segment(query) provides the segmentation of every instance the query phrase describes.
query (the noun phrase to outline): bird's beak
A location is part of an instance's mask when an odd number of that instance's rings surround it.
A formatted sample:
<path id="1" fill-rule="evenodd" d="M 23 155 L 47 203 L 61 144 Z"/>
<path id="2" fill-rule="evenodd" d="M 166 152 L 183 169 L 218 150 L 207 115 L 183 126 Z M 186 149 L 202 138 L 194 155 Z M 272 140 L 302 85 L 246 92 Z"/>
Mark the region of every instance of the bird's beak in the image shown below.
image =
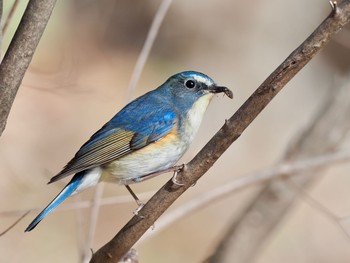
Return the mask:
<path id="1" fill-rule="evenodd" d="M 233 99 L 233 92 L 229 89 L 227 87 L 214 85 L 208 88 L 209 92 L 214 93 L 225 93 L 229 98 Z"/>

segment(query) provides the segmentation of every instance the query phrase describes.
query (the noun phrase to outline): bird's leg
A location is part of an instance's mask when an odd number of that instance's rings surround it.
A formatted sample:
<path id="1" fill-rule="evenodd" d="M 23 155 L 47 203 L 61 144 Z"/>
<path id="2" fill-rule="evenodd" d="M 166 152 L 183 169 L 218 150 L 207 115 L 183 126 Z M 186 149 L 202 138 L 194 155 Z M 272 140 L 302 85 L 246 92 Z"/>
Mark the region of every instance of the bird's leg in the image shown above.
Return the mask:
<path id="1" fill-rule="evenodd" d="M 187 165 L 183 164 L 179 166 L 174 167 L 177 169 L 174 169 L 174 173 L 172 178 L 172 182 L 176 185 L 178 186 L 182 186 L 185 184 L 180 181 L 182 180 L 178 180 L 178 172 L 180 172 L 182 170 L 186 170 L 186 166 Z"/>
<path id="2" fill-rule="evenodd" d="M 141 217 L 139 218 L 144 218 L 144 217 L 138 214 L 140 210 L 141 210 L 144 205 L 137 196 L 132 190 L 129 185 L 125 185 L 125 186 L 128 191 L 132 196 L 136 202 L 138 206 L 138 208 L 133 212 L 135 215 Z"/>

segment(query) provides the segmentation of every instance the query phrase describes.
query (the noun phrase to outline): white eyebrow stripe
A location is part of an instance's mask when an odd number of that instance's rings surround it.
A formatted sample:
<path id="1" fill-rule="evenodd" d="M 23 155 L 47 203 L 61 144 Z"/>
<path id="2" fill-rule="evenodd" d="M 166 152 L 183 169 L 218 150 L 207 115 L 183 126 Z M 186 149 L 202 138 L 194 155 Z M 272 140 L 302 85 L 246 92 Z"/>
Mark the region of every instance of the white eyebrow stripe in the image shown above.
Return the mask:
<path id="1" fill-rule="evenodd" d="M 206 84 L 208 86 L 210 86 L 215 83 L 211 80 L 202 76 L 198 75 L 193 75 L 193 77 L 196 81 Z"/>

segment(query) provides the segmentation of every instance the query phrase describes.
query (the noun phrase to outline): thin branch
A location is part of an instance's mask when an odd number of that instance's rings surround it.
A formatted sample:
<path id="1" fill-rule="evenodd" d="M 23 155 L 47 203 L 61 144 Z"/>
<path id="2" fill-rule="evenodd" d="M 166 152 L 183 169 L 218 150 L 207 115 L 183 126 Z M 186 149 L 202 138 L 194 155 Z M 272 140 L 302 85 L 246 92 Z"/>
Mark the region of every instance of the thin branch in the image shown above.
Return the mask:
<path id="1" fill-rule="evenodd" d="M 4 24 L 2 28 L 2 35 L 5 35 L 9 24 L 12 19 L 13 15 L 14 14 L 17 7 L 19 3 L 19 0 L 15 0 L 11 8 Z"/>
<path id="2" fill-rule="evenodd" d="M 257 184 L 261 184 L 268 181 L 280 178 L 292 177 L 297 175 L 301 172 L 307 172 L 311 170 L 328 167 L 332 165 L 348 161 L 350 160 L 350 149 L 340 150 L 315 157 L 307 158 L 302 160 L 284 163 L 259 171 L 236 178 L 205 193 L 189 201 L 172 211 L 162 216 L 156 223 L 156 229 L 146 233 L 141 239 L 142 243 L 150 236 L 155 234 L 156 232 L 160 232 L 171 224 L 178 221 L 183 217 L 192 213 L 195 211 L 212 204 L 213 202 L 218 201 L 236 192 Z M 321 174 L 319 173 L 314 176 Z"/>
<path id="3" fill-rule="evenodd" d="M 347 239 L 349 242 L 350 240 L 350 233 L 344 227 L 342 223 L 342 218 L 336 215 L 322 204 L 315 199 L 306 192 L 305 190 L 292 180 L 287 180 L 287 184 L 300 195 L 297 196 L 299 197 L 313 208 L 320 212 L 323 215 L 335 224 L 340 229 Z"/>
<path id="4" fill-rule="evenodd" d="M 157 222 L 155 230 L 143 236 L 141 240 L 145 241 L 150 235 L 154 235 L 155 232 L 159 232 L 174 222 L 178 221 L 181 218 L 211 204 L 212 203 L 245 188 L 271 180 L 283 177 L 292 177 L 298 173 L 329 166 L 350 160 L 350 149 L 345 149 L 302 160 L 287 163 L 283 163 L 272 167 L 236 178 L 201 195 L 196 198 L 189 201 L 185 204 L 160 218 Z M 56 211 L 62 211 L 82 209 L 91 207 L 91 201 L 74 201 L 74 203 L 64 205 Z M 128 195 L 120 197 L 111 197 L 101 199 L 100 206 L 111 205 L 119 203 L 125 203 L 129 201 L 135 202 Z M 6 216 L 19 214 L 23 214 L 23 211 L 6 211 L 4 212 L 0 212 L 0 216 Z M 143 198 L 147 199 L 151 193 L 142 193 Z M 40 210 L 39 208 L 37 209 L 32 209 L 25 212 L 25 215 L 35 210 Z M 344 218 L 333 216 L 335 218 L 340 221 L 345 220 Z M 82 224 L 80 219 L 78 225 Z M 91 248 L 91 243 L 90 246 L 86 246 L 87 248 Z M 19 219 L 15 222 L 18 223 Z"/>
<path id="5" fill-rule="evenodd" d="M 88 262 L 91 257 L 91 249 L 93 242 L 96 230 L 101 203 L 104 189 L 104 184 L 99 184 L 96 188 L 95 193 L 93 199 L 91 203 L 90 220 L 89 225 L 89 229 L 83 253 L 83 263 Z"/>
<path id="6" fill-rule="evenodd" d="M 288 213 L 289 209 L 298 197 L 296 191 L 291 191 L 287 184 L 290 179 L 284 180 L 274 180 L 269 182 L 259 191 L 251 199 L 239 216 L 235 216 L 234 219 L 222 238 L 210 262 L 225 262 L 230 259 L 237 263 L 248 262 L 252 262 L 269 237 L 273 231 Z M 347 120 L 350 113 L 350 103 L 347 96 L 350 90 L 350 84 L 338 87 L 333 87 L 329 90 L 328 95 L 322 105 L 317 111 L 317 114 L 309 121 L 307 126 L 297 137 L 287 150 L 283 157 L 283 162 L 289 162 L 296 160 L 308 158 L 328 152 L 340 146 L 350 129 L 350 124 Z M 294 180 L 298 182 L 299 187 L 308 187 L 320 177 L 314 177 L 315 171 L 301 171 L 300 173 L 293 175 Z M 259 215 L 263 219 L 252 225 L 252 219 L 255 215 Z"/>
<path id="7" fill-rule="evenodd" d="M 127 101 L 130 101 L 132 95 L 136 87 L 142 72 L 145 64 L 149 55 L 160 27 L 169 8 L 173 0 L 163 0 L 157 11 L 157 12 L 154 18 L 146 39 L 134 68 L 129 84 L 128 89 L 127 97 Z"/>
<path id="8" fill-rule="evenodd" d="M 26 71 L 30 63 L 54 7 L 56 0 L 30 0 L 28 4 L 20 23 L 5 55 L 0 66 L 0 137 L 5 128 L 7 119 L 11 108 L 19 87 Z"/>
<path id="9" fill-rule="evenodd" d="M 20 218 L 19 218 L 10 226 L 5 230 L 4 231 L 0 233 L 0 237 L 4 235 L 15 226 L 28 214 L 29 214 L 30 211 L 25 212 Z"/>
<path id="10" fill-rule="evenodd" d="M 152 24 L 148 33 L 146 39 L 132 73 L 132 74 L 127 91 L 127 101 L 130 101 L 133 93 L 136 87 L 142 72 L 145 64 L 148 58 L 156 37 L 158 35 L 159 29 L 170 6 L 173 0 L 163 0 L 160 5 L 152 22 Z M 86 244 L 86 248 L 83 253 L 83 262 L 87 262 L 88 258 L 91 256 L 87 253 L 89 248 L 92 246 L 93 239 L 96 227 L 97 219 L 102 196 L 103 194 L 103 186 L 99 185 L 96 190 L 95 195 L 93 199 L 93 205 L 91 209 L 90 218 L 90 225 L 89 229 L 88 240 Z"/>
<path id="11" fill-rule="evenodd" d="M 81 262 L 83 261 L 84 255 L 86 240 L 85 234 L 84 227 L 85 218 L 83 214 L 83 210 L 81 209 L 75 209 L 76 228 L 77 230 L 77 243 L 78 251 L 80 252 L 81 260 L 82 258 Z M 81 201 L 82 201 L 82 197 L 81 195 L 77 195 L 73 197 L 73 203 L 76 204 Z"/>
<path id="12" fill-rule="evenodd" d="M 216 161 L 225 151 L 242 133 L 283 87 L 293 77 L 311 60 L 350 19 L 350 0 L 342 1 L 311 35 L 274 71 L 225 124 L 198 154 L 194 158 L 178 176 L 182 178 L 184 185 L 180 187 L 176 185 L 170 180 L 150 199 L 140 211 L 138 216 L 134 216 L 119 232 L 115 237 L 96 252 L 93 256 L 90 262 L 97 263 L 101 262 L 108 263 L 117 262 L 154 223 L 175 200 L 201 177 Z"/>
<path id="13" fill-rule="evenodd" d="M 84 201 L 78 201 L 65 204 L 63 204 L 54 211 L 54 213 L 60 211 L 65 211 L 81 209 L 90 208 L 93 201 L 94 200 L 88 200 Z M 126 195 L 120 196 L 115 196 L 104 198 L 101 201 L 101 206 L 119 204 L 132 203 L 136 202 L 131 198 L 130 194 Z M 1 211 L 0 213 L 0 217 L 18 216 L 29 210 L 7 210 L 9 211 Z M 141 199 L 148 199 L 154 194 L 154 190 L 153 192 L 147 192 L 139 194 L 137 195 Z M 40 212 L 42 209 L 42 207 L 38 207 L 36 208 L 30 209 L 31 212 Z"/>
<path id="14" fill-rule="evenodd" d="M 259 252 L 269 240 L 270 236 L 287 215 L 289 210 L 298 197 L 297 193 L 291 190 L 286 183 L 289 179 L 284 180 L 275 180 L 268 183 L 251 198 L 239 215 L 235 215 L 230 225 L 221 240 L 210 262 L 226 262 L 227 260 L 239 263 L 254 261 L 255 257 L 259 256 Z M 340 147 L 350 130 L 350 122 L 348 121 L 350 113 L 350 103 L 348 96 L 350 90 L 350 86 L 347 82 L 342 85 L 331 83 L 328 92 L 321 106 L 316 112 L 315 116 L 310 119 L 303 131 L 296 136 L 293 143 L 289 146 L 282 158 L 284 162 L 307 158 L 325 153 Z M 315 172 L 303 172 L 294 176 L 294 180 L 298 182 L 300 188 L 308 188 L 315 183 L 318 178 L 313 176 Z M 251 218 L 258 214 L 262 219 L 257 223 Z"/>
<path id="15" fill-rule="evenodd" d="M 0 25 L 3 19 L 3 0 L 0 0 Z M 0 50 L 2 47 L 3 39 L 3 35 L 1 31 L 0 33 Z M 0 60 L 1 58 L 1 51 L 0 53 Z"/>

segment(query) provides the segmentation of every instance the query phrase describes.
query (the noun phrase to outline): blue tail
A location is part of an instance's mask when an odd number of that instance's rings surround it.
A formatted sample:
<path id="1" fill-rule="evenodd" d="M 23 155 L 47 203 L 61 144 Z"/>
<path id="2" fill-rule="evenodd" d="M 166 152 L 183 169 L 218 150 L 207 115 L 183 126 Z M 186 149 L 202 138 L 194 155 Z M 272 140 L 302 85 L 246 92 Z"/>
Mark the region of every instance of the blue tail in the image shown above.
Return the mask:
<path id="1" fill-rule="evenodd" d="M 25 230 L 25 232 L 26 232 L 30 231 L 35 228 L 38 223 L 54 209 L 68 197 L 75 191 L 80 184 L 85 174 L 85 170 L 81 172 L 77 173 L 61 192 L 54 198 L 51 202 L 29 225 Z"/>

